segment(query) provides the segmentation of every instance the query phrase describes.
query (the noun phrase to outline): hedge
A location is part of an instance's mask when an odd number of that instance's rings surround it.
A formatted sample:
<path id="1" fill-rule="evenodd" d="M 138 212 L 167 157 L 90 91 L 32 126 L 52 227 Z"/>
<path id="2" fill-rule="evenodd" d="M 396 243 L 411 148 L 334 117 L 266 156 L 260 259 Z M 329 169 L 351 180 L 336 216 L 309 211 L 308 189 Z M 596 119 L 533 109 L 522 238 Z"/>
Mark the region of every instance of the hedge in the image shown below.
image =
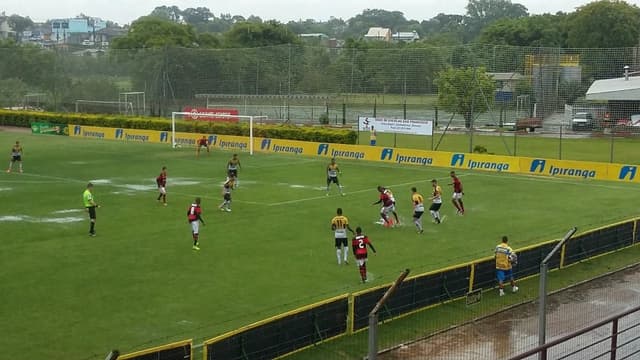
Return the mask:
<path id="1" fill-rule="evenodd" d="M 118 128 L 142 129 L 164 131 L 171 131 L 171 120 L 163 118 L 93 114 L 77 114 L 25 111 L 17 111 L 0 109 L 0 125 L 7 126 L 29 127 L 32 122 L 48 122 L 62 124 L 70 124 Z M 290 125 L 254 125 L 254 136 L 259 137 L 334 143 L 355 144 L 357 140 L 357 132 L 350 129 L 342 129 L 319 127 L 309 127 Z M 249 136 L 249 125 L 244 123 L 232 123 L 201 121 L 187 121 L 181 120 L 176 122 L 176 131 L 225 135 Z"/>

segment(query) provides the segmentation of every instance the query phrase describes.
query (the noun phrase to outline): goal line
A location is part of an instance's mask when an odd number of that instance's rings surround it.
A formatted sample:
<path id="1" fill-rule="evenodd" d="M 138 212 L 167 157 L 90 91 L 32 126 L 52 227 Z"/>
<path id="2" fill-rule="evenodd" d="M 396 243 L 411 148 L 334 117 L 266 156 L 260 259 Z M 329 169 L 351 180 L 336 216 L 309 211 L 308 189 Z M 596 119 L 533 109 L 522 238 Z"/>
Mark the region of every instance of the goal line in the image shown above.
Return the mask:
<path id="1" fill-rule="evenodd" d="M 226 114 L 215 112 L 208 113 L 206 112 L 172 112 L 171 119 L 172 147 L 175 148 L 177 144 L 175 140 L 176 138 L 176 120 L 195 121 L 219 121 L 242 122 L 249 122 L 249 153 L 253 156 L 253 141 L 254 137 L 253 134 L 254 120 L 260 119 L 264 120 L 268 119 L 268 116 L 252 116 L 240 115 Z"/>

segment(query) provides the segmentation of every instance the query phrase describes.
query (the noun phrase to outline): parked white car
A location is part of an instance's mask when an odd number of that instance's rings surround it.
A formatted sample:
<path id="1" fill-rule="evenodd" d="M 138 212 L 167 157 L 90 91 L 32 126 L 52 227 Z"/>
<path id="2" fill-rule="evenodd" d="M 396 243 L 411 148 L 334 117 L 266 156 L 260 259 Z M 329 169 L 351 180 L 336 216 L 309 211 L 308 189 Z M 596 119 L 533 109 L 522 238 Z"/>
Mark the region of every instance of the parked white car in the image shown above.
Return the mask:
<path id="1" fill-rule="evenodd" d="M 595 122 L 592 114 L 587 112 L 577 112 L 573 117 L 571 121 L 571 129 L 574 131 L 587 130 L 591 130 L 595 129 Z"/>

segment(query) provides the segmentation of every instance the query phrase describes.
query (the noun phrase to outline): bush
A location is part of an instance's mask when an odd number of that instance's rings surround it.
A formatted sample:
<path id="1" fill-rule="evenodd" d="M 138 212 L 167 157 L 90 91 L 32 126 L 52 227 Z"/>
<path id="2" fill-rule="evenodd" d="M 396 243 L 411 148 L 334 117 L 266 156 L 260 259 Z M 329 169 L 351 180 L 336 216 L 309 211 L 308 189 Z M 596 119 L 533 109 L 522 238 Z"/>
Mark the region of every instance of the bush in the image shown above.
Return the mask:
<path id="1" fill-rule="evenodd" d="M 475 145 L 473 149 L 473 153 L 487 154 L 486 153 L 488 152 L 486 147 L 485 147 L 481 145 Z"/>
<path id="2" fill-rule="evenodd" d="M 117 128 L 144 129 L 162 131 L 171 131 L 171 120 L 163 118 L 140 117 L 94 114 L 77 114 L 4 110 L 0 109 L 0 125 L 10 126 L 29 127 L 32 122 L 46 122 Z M 254 136 L 261 137 L 318 142 L 355 144 L 357 140 L 357 133 L 349 129 L 342 129 L 311 127 L 300 127 L 293 125 L 254 125 Z M 242 123 L 202 122 L 181 120 L 176 122 L 176 132 L 191 132 L 224 135 L 249 136 L 249 125 Z"/>

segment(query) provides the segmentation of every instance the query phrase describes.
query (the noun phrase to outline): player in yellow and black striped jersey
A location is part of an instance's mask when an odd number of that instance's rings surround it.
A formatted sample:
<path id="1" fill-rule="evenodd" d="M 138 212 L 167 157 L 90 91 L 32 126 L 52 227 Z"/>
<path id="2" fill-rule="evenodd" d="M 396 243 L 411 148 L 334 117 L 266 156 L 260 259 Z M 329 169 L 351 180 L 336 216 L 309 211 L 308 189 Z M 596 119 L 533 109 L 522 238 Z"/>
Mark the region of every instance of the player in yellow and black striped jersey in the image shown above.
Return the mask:
<path id="1" fill-rule="evenodd" d="M 336 216 L 332 218 L 331 223 L 331 229 L 334 231 L 336 252 L 338 264 L 339 266 L 343 262 L 348 265 L 348 253 L 349 251 L 347 246 L 348 240 L 347 230 L 354 234 L 353 229 L 349 225 L 348 219 L 345 215 L 344 217 L 343 214 L 342 208 L 338 208 Z"/>
<path id="2" fill-rule="evenodd" d="M 332 182 L 336 184 L 338 188 L 341 195 L 344 195 L 341 184 L 339 182 L 338 175 L 342 173 L 341 172 L 335 160 L 335 158 L 332 158 L 330 163 L 327 167 L 327 178 L 326 195 L 329 196 L 329 191 L 330 185 Z"/>
<path id="3" fill-rule="evenodd" d="M 238 154 L 233 154 L 232 158 L 228 161 L 227 166 L 227 175 L 229 179 L 233 180 L 233 189 L 237 188 L 239 185 L 238 175 L 238 171 L 241 167 L 240 161 L 238 157 Z"/>
<path id="4" fill-rule="evenodd" d="M 413 220 L 418 230 L 418 233 L 423 234 L 422 220 L 422 216 L 424 212 L 424 199 L 422 195 L 417 192 L 417 187 L 411 187 L 412 195 L 412 201 L 414 209 L 413 216 Z"/>

